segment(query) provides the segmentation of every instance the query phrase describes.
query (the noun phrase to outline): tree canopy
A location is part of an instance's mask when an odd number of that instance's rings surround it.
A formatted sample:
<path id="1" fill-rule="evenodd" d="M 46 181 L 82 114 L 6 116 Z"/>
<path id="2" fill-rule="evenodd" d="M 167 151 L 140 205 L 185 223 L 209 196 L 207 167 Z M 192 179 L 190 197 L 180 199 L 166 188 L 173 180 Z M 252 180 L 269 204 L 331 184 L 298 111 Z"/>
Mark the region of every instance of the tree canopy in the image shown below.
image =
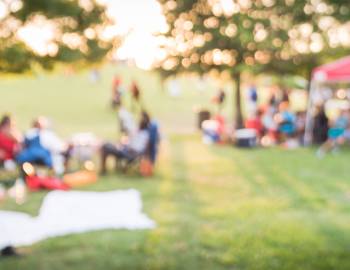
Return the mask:
<path id="1" fill-rule="evenodd" d="M 0 19 L 0 73 L 21 73 L 32 69 L 34 65 L 38 65 L 45 69 L 51 69 L 56 62 L 69 63 L 94 63 L 102 60 L 113 47 L 111 40 L 104 40 L 101 36 L 102 30 L 109 20 L 106 15 L 104 6 L 99 5 L 95 0 L 0 0 L 3 15 Z M 47 31 L 38 37 L 44 40 L 37 40 L 36 32 L 43 29 Z"/>
<path id="2" fill-rule="evenodd" d="M 335 49 L 342 54 L 346 47 L 350 48 L 350 35 L 345 40 L 338 37 L 339 31 L 350 18 L 350 8 L 346 0 L 254 0 L 181 0 L 177 1 L 169 0 L 159 0 L 163 7 L 163 11 L 169 26 L 163 48 L 167 56 L 158 66 L 165 76 L 181 72 L 194 72 L 202 74 L 214 69 L 220 72 L 229 71 L 232 77 L 236 82 L 237 97 L 236 104 L 236 120 L 239 127 L 242 123 L 242 115 L 240 107 L 240 74 L 246 70 L 253 73 L 264 72 L 275 72 L 279 74 L 289 73 L 307 75 L 311 67 L 319 63 L 323 52 Z M 343 30 L 350 34 L 349 28 Z"/>

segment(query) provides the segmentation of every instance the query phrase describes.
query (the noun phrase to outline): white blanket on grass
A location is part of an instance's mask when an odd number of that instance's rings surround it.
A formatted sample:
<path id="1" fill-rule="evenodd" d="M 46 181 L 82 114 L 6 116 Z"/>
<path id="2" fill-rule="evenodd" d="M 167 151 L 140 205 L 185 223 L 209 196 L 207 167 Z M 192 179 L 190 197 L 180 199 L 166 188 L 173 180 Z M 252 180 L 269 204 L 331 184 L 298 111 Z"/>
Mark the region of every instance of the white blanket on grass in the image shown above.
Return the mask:
<path id="1" fill-rule="evenodd" d="M 142 203 L 140 193 L 135 190 L 125 190 L 121 191 L 99 192 L 59 191 L 55 191 L 48 193 L 43 202 L 37 218 L 23 213 L 7 211 L 0 211 L 0 249 L 10 245 L 17 247 L 20 246 L 27 246 L 48 238 L 83 232 L 107 229 L 150 229 L 155 227 L 155 223 L 144 214 L 142 212 Z"/>

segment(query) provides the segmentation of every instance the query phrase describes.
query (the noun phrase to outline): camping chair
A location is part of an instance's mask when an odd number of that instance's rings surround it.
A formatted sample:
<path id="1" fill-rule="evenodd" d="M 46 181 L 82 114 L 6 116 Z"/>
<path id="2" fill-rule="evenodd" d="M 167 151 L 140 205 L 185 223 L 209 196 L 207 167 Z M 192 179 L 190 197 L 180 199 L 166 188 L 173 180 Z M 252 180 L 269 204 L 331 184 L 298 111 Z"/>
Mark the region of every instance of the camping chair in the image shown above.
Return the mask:
<path id="1" fill-rule="evenodd" d="M 158 124 L 156 122 L 152 121 L 149 126 L 148 130 L 149 134 L 149 141 L 145 151 L 129 159 L 125 160 L 120 160 L 117 165 L 118 168 L 122 169 L 123 173 L 129 171 L 133 169 L 138 169 L 136 170 L 140 171 L 140 164 L 142 159 L 147 159 L 154 165 L 156 161 L 158 152 L 158 147 L 160 140 L 160 136 Z"/>

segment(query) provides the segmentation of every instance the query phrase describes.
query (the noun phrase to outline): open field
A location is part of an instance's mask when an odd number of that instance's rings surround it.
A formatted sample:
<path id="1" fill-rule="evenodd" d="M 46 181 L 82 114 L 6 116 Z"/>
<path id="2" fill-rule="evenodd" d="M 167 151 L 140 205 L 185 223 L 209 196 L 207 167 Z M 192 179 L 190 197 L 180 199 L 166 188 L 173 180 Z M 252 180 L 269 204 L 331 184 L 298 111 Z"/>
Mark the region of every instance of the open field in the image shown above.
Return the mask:
<path id="1" fill-rule="evenodd" d="M 178 99 L 171 99 L 161 89 L 158 78 L 154 74 L 119 67 L 115 70 L 128 82 L 135 77 L 144 91 L 147 107 L 160 122 L 164 131 L 162 149 L 155 177 L 142 179 L 134 175 L 111 174 L 100 179 L 98 183 L 84 189 L 99 191 L 116 189 L 137 188 L 142 194 L 145 212 L 158 223 L 157 229 L 140 231 L 110 230 L 51 239 L 21 250 L 27 256 L 17 259 L 0 259 L 0 269 L 58 269 L 202 269 L 288 269 L 292 270 L 299 269 L 350 269 L 350 181 L 349 150 L 344 150 L 336 155 L 330 155 L 321 161 L 315 158 L 314 149 L 302 149 L 288 151 L 277 148 L 271 149 L 243 150 L 227 146 L 207 146 L 202 144 L 199 135 L 195 133 L 193 107 L 199 104 L 207 104 L 212 93 L 208 90 L 203 93 L 193 90 L 191 83 L 182 82 L 186 91 Z M 102 138 L 113 139 L 117 134 L 116 116 L 108 107 L 111 77 L 116 72 L 111 67 L 104 69 L 102 82 L 96 85 L 89 84 L 87 72 L 70 77 L 59 75 L 43 75 L 37 78 L 7 79 L 0 81 L 0 113 L 10 111 L 15 115 L 19 126 L 24 129 L 28 127 L 32 118 L 38 115 L 47 115 L 54 120 L 55 127 L 61 135 L 66 137 L 75 132 L 90 131 Z M 27 204 L 19 206 L 10 201 L 0 205 L 1 209 L 21 211 L 36 215 L 45 192 L 30 194 Z"/>

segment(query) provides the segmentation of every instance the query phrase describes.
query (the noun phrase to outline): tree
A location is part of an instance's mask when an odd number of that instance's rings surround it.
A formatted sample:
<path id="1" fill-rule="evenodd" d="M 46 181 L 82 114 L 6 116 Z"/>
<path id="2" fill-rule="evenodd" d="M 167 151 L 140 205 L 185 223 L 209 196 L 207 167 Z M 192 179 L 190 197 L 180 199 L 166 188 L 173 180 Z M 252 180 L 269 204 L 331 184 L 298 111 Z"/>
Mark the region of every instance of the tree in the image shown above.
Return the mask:
<path id="1" fill-rule="evenodd" d="M 235 83 L 235 113 L 236 127 L 242 127 L 242 122 L 240 81 L 242 72 L 247 70 L 252 73 L 267 72 L 276 72 L 280 74 L 301 73 L 305 76 L 310 67 L 317 64 L 321 58 L 320 54 L 326 49 L 339 46 L 331 43 L 329 29 L 344 22 L 349 14 L 349 10 L 346 0 L 306 0 L 181 0 L 177 1 L 169 0 L 158 0 L 162 5 L 164 14 L 170 27 L 166 35 L 166 41 L 163 48 L 168 56 L 157 64 L 165 76 L 175 73 L 184 72 L 194 72 L 202 74 L 214 69 L 220 72 L 225 71 L 230 73 L 232 79 Z"/>
<path id="2" fill-rule="evenodd" d="M 27 0 L 23 1 L 19 0 L 0 0 L 0 10 L 4 14 L 0 19 L 0 73 L 22 73 L 30 70 L 37 65 L 45 69 L 52 69 L 55 63 L 93 63 L 101 61 L 114 46 L 114 41 L 110 40 L 105 40 L 101 38 L 103 29 L 108 23 L 108 19 L 105 12 L 105 7 L 92 0 Z M 37 42 L 35 34 L 41 28 L 47 29 L 43 40 Z M 31 46 L 26 42 L 25 33 L 29 38 L 38 48 Z"/>

